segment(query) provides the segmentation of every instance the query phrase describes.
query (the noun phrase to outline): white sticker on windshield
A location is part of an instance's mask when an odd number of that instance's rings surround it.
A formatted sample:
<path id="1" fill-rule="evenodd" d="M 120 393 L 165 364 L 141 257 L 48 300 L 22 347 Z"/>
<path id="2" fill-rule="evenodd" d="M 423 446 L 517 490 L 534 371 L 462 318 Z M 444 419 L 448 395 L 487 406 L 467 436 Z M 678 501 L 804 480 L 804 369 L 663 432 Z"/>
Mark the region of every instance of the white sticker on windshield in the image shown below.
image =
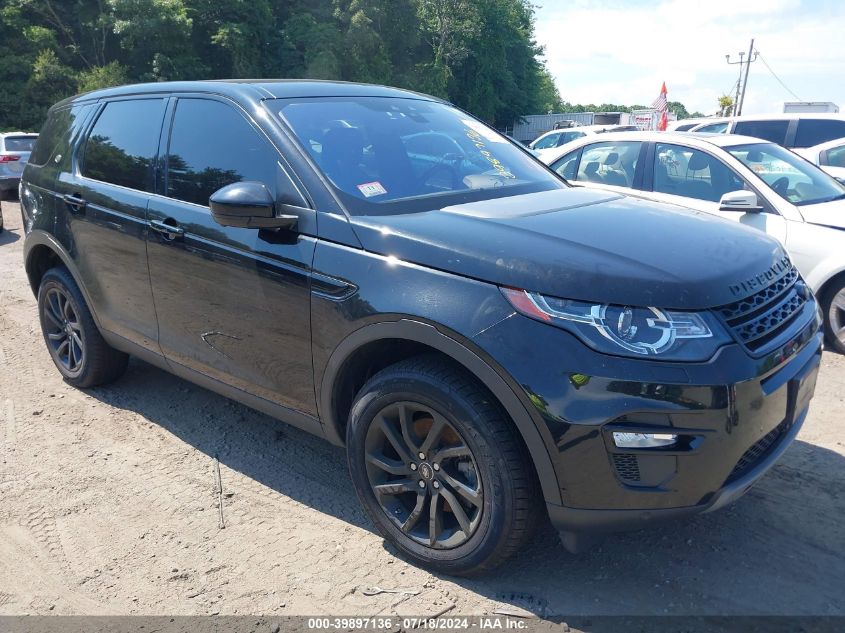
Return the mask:
<path id="1" fill-rule="evenodd" d="M 357 187 L 362 194 L 367 198 L 388 193 L 387 192 L 386 189 L 377 181 L 357 185 Z"/>
<path id="2" fill-rule="evenodd" d="M 488 141 L 498 143 L 507 143 L 507 141 L 493 130 L 477 121 L 465 119 L 460 121 L 476 132 Z"/>

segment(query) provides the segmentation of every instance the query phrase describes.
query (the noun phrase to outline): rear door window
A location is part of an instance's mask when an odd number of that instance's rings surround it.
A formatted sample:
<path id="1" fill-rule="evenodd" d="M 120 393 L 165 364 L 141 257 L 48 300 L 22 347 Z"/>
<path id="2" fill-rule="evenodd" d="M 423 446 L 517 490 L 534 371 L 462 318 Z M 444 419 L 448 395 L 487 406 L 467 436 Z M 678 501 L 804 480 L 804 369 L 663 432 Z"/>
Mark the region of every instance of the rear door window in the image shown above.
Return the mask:
<path id="1" fill-rule="evenodd" d="M 537 150 L 541 149 L 545 149 L 552 148 L 556 147 L 561 136 L 561 133 L 557 133 L 555 134 L 551 134 L 540 139 L 532 148 Z"/>
<path id="2" fill-rule="evenodd" d="M 616 141 L 595 143 L 584 147 L 577 174 L 575 179 L 580 182 L 590 182 L 629 188 L 633 186 L 633 181 L 642 142 L 636 141 Z"/>
<path id="3" fill-rule="evenodd" d="M 212 100 L 187 98 L 179 100 L 175 114 L 168 153 L 167 196 L 190 203 L 207 206 L 210 196 L 221 187 L 240 181 L 255 181 L 263 183 L 275 197 L 279 158 L 275 149 L 256 131 L 243 115 L 227 104 Z"/>
<path id="4" fill-rule="evenodd" d="M 703 133 L 722 133 L 726 132 L 729 122 L 723 121 L 702 126 L 697 128 L 694 132 Z"/>
<path id="5" fill-rule="evenodd" d="M 785 145 L 790 120 L 762 120 L 752 121 L 738 121 L 735 126 L 733 133 L 757 138 L 765 140 L 781 145 Z"/>
<path id="6" fill-rule="evenodd" d="M 93 127 L 85 145 L 81 172 L 84 177 L 141 191 L 154 192 L 154 166 L 165 105 L 165 99 L 144 99 L 111 102 L 106 104 Z"/>
<path id="7" fill-rule="evenodd" d="M 795 147 L 800 148 L 812 147 L 835 139 L 845 137 L 845 121 L 833 119 L 799 119 L 798 124 L 795 142 Z"/>

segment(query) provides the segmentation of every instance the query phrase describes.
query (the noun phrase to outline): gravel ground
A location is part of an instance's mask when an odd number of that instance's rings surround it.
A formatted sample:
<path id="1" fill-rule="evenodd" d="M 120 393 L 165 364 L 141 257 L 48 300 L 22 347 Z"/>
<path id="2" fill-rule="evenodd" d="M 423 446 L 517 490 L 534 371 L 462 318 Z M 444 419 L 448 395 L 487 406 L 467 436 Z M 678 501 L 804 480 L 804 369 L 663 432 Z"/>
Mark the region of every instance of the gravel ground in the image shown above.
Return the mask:
<path id="1" fill-rule="evenodd" d="M 41 338 L 34 300 L 23 273 L 21 221 L 17 204 L 4 202 L 7 232 L 0 234 L 0 574 L 0 614 L 416 614 L 486 614 L 507 603 L 543 616 L 606 614 L 842 614 L 845 609 L 845 529 L 845 357 L 826 353 L 810 415 L 797 441 L 772 471 L 739 502 L 720 512 L 642 532 L 611 536 L 582 556 L 567 555 L 549 526 L 542 527 L 532 545 L 507 567 L 483 579 L 465 580 L 437 576 L 403 562 L 373 531 L 356 502 L 341 450 L 136 360 L 116 384 L 83 392 L 67 386 L 53 367 Z M 217 504 L 216 469 L 218 462 L 223 489 L 223 530 Z M 377 588 L 414 593 L 378 593 Z"/>

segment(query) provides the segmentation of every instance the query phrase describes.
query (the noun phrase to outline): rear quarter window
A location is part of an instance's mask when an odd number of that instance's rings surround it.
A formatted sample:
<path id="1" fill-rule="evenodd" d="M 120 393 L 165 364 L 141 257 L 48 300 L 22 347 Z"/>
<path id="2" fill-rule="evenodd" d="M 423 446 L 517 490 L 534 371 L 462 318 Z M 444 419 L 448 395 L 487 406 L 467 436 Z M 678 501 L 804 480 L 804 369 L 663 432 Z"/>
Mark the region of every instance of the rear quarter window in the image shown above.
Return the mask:
<path id="1" fill-rule="evenodd" d="M 69 154 L 69 146 L 72 133 L 79 126 L 92 105 L 88 104 L 78 104 L 52 111 L 38 136 L 28 161 L 29 165 L 44 166 L 57 153 Z"/>
<path id="2" fill-rule="evenodd" d="M 794 147 L 801 148 L 811 147 L 829 141 L 839 138 L 845 137 L 845 121 L 832 119 L 799 119 Z"/>

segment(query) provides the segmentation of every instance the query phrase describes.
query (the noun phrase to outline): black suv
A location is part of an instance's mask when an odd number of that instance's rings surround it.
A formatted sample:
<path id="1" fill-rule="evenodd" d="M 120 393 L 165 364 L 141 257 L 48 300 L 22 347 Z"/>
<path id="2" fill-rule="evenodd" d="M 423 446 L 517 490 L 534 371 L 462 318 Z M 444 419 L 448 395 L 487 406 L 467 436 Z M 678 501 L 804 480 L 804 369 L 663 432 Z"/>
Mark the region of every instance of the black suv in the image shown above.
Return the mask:
<path id="1" fill-rule="evenodd" d="M 83 389 L 112 381 L 124 372 L 129 354 L 346 447 L 350 472 L 361 502 L 378 529 L 408 558 L 446 573 L 467 575 L 488 570 L 521 547 L 545 510 L 571 550 L 579 546 L 581 534 L 638 526 L 657 519 L 713 510 L 738 497 L 774 463 L 792 441 L 805 418 L 822 351 L 817 304 L 779 245 L 761 233 L 703 214 L 568 185 L 521 148 L 463 111 L 431 97 L 385 87 L 310 81 L 228 81 L 124 86 L 83 95 L 54 105 L 23 176 L 21 203 L 26 232 L 25 267 L 39 306 L 45 343 L 66 381 Z"/>

